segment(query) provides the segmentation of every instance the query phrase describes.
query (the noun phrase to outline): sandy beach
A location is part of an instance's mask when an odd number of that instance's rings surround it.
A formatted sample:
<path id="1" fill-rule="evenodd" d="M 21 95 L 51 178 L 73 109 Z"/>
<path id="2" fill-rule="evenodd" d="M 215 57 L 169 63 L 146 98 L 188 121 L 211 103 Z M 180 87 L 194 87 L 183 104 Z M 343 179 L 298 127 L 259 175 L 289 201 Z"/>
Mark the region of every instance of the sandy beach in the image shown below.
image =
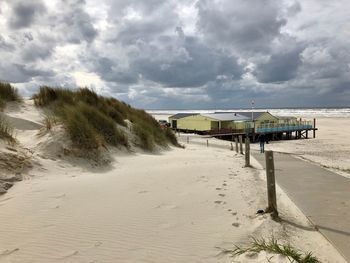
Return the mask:
<path id="1" fill-rule="evenodd" d="M 244 255 L 236 257 L 222 251 L 233 249 L 235 245 L 243 246 L 250 242 L 251 238 L 269 238 L 274 237 L 283 242 L 287 242 L 304 251 L 311 251 L 324 262 L 346 262 L 320 233 L 316 231 L 307 219 L 282 191 L 278 189 L 279 208 L 281 216 L 287 221 L 280 223 L 274 222 L 269 215 L 257 215 L 257 210 L 266 208 L 266 186 L 264 171 L 260 165 L 253 160 L 255 168 L 244 168 L 244 159 L 226 147 L 221 148 L 209 147 L 194 143 L 186 144 L 185 149 L 173 147 L 157 154 L 113 152 L 113 162 L 108 168 L 92 167 L 83 163 L 64 160 L 47 154 L 47 147 L 42 147 L 45 140 L 50 140 L 50 134 L 43 138 L 38 135 L 42 114 L 34 108 L 31 101 L 26 101 L 22 106 L 7 109 L 5 113 L 9 116 L 15 118 L 17 138 L 21 147 L 32 153 L 33 167 L 23 172 L 23 181 L 17 183 L 4 195 L 0 195 L 0 262 L 265 262 L 272 256 L 271 262 L 289 262 L 285 259 L 263 253 L 254 256 Z M 216 139 L 211 142 L 225 143 Z"/>

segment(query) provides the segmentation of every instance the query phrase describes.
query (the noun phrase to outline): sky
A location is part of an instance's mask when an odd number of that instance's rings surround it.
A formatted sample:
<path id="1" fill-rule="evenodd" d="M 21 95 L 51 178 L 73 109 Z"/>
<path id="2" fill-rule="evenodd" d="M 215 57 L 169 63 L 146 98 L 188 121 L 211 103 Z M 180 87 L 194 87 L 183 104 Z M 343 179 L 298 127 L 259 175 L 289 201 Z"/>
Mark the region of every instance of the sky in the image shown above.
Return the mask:
<path id="1" fill-rule="evenodd" d="M 252 99 L 257 107 L 317 107 L 350 106 L 350 0 L 344 0 L 182 0 L 0 0 L 0 80 L 12 83 L 23 96 L 29 96 L 36 92 L 41 85 L 59 86 L 67 88 L 88 87 L 105 96 L 113 96 L 136 107 L 150 109 L 201 109 L 250 107 Z"/>

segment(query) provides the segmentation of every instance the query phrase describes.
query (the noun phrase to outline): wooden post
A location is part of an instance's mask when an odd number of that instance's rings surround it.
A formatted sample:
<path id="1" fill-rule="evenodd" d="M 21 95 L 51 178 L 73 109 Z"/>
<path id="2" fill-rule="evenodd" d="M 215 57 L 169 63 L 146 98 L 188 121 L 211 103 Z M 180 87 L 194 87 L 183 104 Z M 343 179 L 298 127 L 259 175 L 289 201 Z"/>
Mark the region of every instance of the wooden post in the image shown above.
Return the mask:
<path id="1" fill-rule="evenodd" d="M 187 136 L 187 145 L 189 142 L 189 136 Z"/>
<path id="2" fill-rule="evenodd" d="M 313 138 L 316 138 L 316 129 L 315 131 L 316 125 L 316 118 L 314 118 L 313 123 L 313 129 L 314 127 L 313 134 Z"/>
<path id="3" fill-rule="evenodd" d="M 274 160 L 273 155 L 273 151 L 265 151 L 266 170 L 267 182 L 268 205 L 268 206 L 266 210 L 267 213 L 271 213 L 271 215 L 273 219 L 277 219 L 278 217 L 277 204 L 276 196 L 275 175 Z"/>
<path id="4" fill-rule="evenodd" d="M 240 152 L 238 150 L 238 139 L 236 135 L 235 140 L 235 145 L 236 153 Z"/>
<path id="5" fill-rule="evenodd" d="M 240 154 L 243 154 L 243 140 L 242 135 L 239 135 L 239 139 L 240 149 Z"/>
<path id="6" fill-rule="evenodd" d="M 207 147 L 209 147 L 209 143 L 207 139 Z"/>
<path id="7" fill-rule="evenodd" d="M 233 151 L 233 145 L 231 141 L 231 146 L 230 150 Z"/>
<path id="8" fill-rule="evenodd" d="M 245 167 L 250 167 L 250 141 L 249 137 L 246 137 L 245 142 Z"/>

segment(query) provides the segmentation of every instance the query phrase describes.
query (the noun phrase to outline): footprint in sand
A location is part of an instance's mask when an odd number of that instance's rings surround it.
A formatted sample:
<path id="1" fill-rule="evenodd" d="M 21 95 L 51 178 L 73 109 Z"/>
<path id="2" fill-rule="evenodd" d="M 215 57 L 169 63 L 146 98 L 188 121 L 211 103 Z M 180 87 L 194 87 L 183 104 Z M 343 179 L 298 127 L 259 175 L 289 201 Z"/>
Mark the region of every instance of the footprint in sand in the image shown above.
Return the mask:
<path id="1" fill-rule="evenodd" d="M 240 225 L 239 223 L 232 223 L 232 226 L 237 227 L 241 226 Z"/>
<path id="2" fill-rule="evenodd" d="M 102 245 L 103 243 L 101 241 L 97 241 L 94 245 L 94 247 L 98 247 Z"/>
<path id="3" fill-rule="evenodd" d="M 54 195 L 56 196 L 51 196 L 51 198 L 59 199 L 65 197 L 66 196 L 65 192 L 64 194 Z"/>
<path id="4" fill-rule="evenodd" d="M 218 187 L 217 186 L 216 190 L 222 190 L 222 188 Z"/>
<path id="5" fill-rule="evenodd" d="M 65 259 L 76 255 L 79 254 L 79 251 L 77 250 L 73 251 L 72 251 L 68 253 L 67 254 L 60 257 L 58 258 L 61 259 Z"/>
<path id="6" fill-rule="evenodd" d="M 144 190 L 137 192 L 140 194 L 148 193 L 150 191 Z"/>
<path id="7" fill-rule="evenodd" d="M 225 194 L 217 194 L 221 197 L 225 197 Z"/>
<path id="8" fill-rule="evenodd" d="M 10 255 L 20 250 L 18 249 L 20 248 L 16 248 L 11 250 L 6 250 L 0 253 L 1 256 L 5 256 Z"/>
<path id="9" fill-rule="evenodd" d="M 213 202 L 216 204 L 226 204 L 226 202 L 224 201 L 217 200 Z"/>
<path id="10" fill-rule="evenodd" d="M 176 205 L 165 204 L 161 204 L 157 206 L 154 208 L 159 209 L 167 209 L 171 210 L 169 209 L 175 209 L 179 207 Z"/>

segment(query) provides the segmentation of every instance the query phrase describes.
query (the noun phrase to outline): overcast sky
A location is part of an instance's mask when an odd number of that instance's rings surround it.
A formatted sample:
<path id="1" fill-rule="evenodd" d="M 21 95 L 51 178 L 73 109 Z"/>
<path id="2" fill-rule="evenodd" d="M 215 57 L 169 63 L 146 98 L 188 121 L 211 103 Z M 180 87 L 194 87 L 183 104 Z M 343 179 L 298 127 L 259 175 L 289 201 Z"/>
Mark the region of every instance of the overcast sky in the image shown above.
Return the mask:
<path id="1" fill-rule="evenodd" d="M 350 0 L 196 0 L 0 0 L 0 80 L 13 83 L 27 97 L 44 84 L 68 87 L 87 86 L 104 95 L 110 95 L 136 106 L 150 109 L 219 108 L 250 107 L 250 101 L 254 99 L 257 107 L 316 106 L 350 106 Z"/>

